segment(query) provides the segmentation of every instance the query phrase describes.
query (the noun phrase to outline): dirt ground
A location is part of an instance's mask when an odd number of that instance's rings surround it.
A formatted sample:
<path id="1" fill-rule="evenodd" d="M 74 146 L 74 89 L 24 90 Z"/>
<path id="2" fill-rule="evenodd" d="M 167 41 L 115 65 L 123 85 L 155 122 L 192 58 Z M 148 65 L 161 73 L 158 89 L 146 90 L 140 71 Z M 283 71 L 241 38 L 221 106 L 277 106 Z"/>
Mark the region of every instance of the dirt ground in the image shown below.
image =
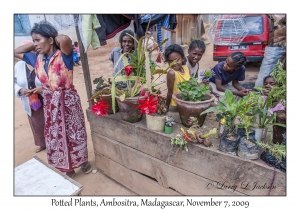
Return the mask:
<path id="1" fill-rule="evenodd" d="M 27 117 L 27 115 L 22 106 L 19 98 L 15 97 L 14 106 L 14 168 L 36 156 L 46 162 L 47 162 L 46 152 L 45 150 L 39 153 L 33 151 L 37 148 L 34 144 L 33 136 L 31 130 Z M 85 187 L 81 195 L 136 195 L 135 193 L 111 179 L 99 171 L 85 175 L 79 169 L 75 169 L 76 173 L 73 179 Z M 87 53 L 90 73 L 91 80 L 102 75 L 106 78 L 111 77 L 112 71 L 112 63 L 108 60 L 111 50 L 111 49 L 103 47 L 94 50 L 90 48 Z M 76 66 L 74 69 L 74 84 L 80 96 L 84 113 L 88 106 L 83 73 L 81 66 Z M 205 41 L 207 45 L 206 51 L 200 62 L 200 70 L 204 70 L 212 67 L 218 63 L 212 60 L 213 45 L 207 41 Z M 259 69 L 260 64 L 256 63 L 247 64 L 246 77 L 244 84 L 255 83 Z M 93 146 L 91 138 L 90 127 L 85 115 L 88 140 L 89 161 L 91 162 L 93 169 L 97 169 L 95 166 L 95 160 Z M 157 53 L 153 53 L 152 58 L 156 58 Z M 187 55 L 187 45 L 184 49 Z"/>

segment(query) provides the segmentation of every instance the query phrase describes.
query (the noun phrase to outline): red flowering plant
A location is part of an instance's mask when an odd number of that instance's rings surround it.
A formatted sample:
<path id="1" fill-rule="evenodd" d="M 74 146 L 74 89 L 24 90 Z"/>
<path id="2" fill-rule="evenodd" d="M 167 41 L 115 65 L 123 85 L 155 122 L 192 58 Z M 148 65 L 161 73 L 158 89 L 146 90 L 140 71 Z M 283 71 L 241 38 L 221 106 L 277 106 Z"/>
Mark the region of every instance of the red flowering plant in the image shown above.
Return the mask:
<path id="1" fill-rule="evenodd" d="M 157 80 L 161 75 L 166 74 L 168 70 L 173 64 L 176 60 L 171 63 L 166 69 L 162 69 L 153 61 L 149 59 L 149 54 L 165 43 L 168 39 L 163 40 L 162 42 L 150 51 L 147 51 L 147 44 L 143 48 L 143 41 L 145 40 L 146 36 L 141 37 L 139 40 L 129 34 L 126 34 L 131 37 L 138 43 L 137 46 L 136 52 L 132 53 L 127 52 L 121 55 L 115 66 L 115 69 L 118 65 L 118 63 L 122 60 L 124 67 L 115 74 L 111 81 L 112 83 L 111 89 L 112 99 L 112 107 L 115 114 L 115 96 L 118 96 L 121 101 L 128 97 L 135 97 L 141 94 L 142 89 L 146 88 L 149 93 L 152 94 L 152 87 L 156 85 L 154 83 L 152 80 L 155 74 L 159 76 L 154 80 Z M 126 82 L 126 88 L 122 89 L 117 89 L 116 84 L 118 82 Z M 129 56 L 131 61 L 129 62 L 126 56 Z M 119 76 L 120 72 L 123 75 Z"/>
<path id="2" fill-rule="evenodd" d="M 99 102 L 94 102 L 94 103 L 91 108 L 91 110 L 95 115 L 100 116 L 106 115 L 108 114 L 107 110 L 109 107 L 107 102 L 102 98 Z"/>
<path id="3" fill-rule="evenodd" d="M 138 98 L 138 101 L 140 105 L 136 107 L 140 109 L 141 114 L 153 114 L 157 112 L 158 101 L 158 97 L 152 94 L 149 97 L 147 93 L 146 93 L 143 99 Z"/>
<path id="4" fill-rule="evenodd" d="M 139 98 L 137 99 L 140 105 L 136 107 L 139 108 L 141 113 L 143 114 L 156 115 L 166 115 L 167 111 L 166 100 L 166 98 L 158 94 L 150 94 L 150 96 L 148 96 L 148 92 L 147 94 L 146 92 L 143 99 Z"/>

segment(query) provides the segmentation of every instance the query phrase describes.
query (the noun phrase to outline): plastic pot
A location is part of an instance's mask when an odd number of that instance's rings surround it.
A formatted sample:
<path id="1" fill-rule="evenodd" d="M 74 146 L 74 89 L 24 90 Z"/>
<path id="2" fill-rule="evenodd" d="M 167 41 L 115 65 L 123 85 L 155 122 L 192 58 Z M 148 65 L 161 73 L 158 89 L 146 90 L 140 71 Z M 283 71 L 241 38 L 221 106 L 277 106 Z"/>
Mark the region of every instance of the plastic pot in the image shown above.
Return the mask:
<path id="1" fill-rule="evenodd" d="M 257 141 L 261 141 L 262 137 L 263 137 L 263 133 L 264 129 L 262 128 L 255 128 L 255 140 Z"/>
<path id="2" fill-rule="evenodd" d="M 173 131 L 173 127 L 166 126 L 165 125 L 164 130 L 166 134 L 171 134 Z"/>

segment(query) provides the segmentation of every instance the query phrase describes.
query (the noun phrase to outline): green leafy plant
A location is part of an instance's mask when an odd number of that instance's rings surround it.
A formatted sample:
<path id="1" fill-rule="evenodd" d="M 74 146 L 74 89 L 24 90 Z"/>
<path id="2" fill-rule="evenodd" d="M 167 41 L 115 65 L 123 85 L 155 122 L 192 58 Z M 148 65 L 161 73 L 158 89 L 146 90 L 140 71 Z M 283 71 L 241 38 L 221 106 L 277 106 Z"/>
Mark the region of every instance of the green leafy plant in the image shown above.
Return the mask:
<path id="1" fill-rule="evenodd" d="M 277 143 L 278 144 L 266 144 L 262 142 L 256 142 L 257 145 L 263 148 L 268 149 L 269 152 L 273 155 L 274 155 L 278 162 L 281 162 L 282 158 L 286 157 L 286 145 L 281 145 Z"/>
<path id="2" fill-rule="evenodd" d="M 278 86 L 274 86 L 270 92 L 269 93 L 266 101 L 267 103 L 267 107 L 273 107 L 277 104 L 275 103 L 281 102 L 285 107 L 286 105 L 286 72 L 282 67 L 282 63 L 278 60 L 277 64 L 276 65 L 270 74 L 278 84 Z"/>
<path id="3" fill-rule="evenodd" d="M 157 74 L 161 75 L 166 74 L 168 70 L 176 61 L 174 61 L 165 69 L 157 69 L 158 65 L 155 65 L 152 60 L 150 63 L 149 54 L 151 53 L 166 42 L 168 39 L 163 40 L 163 41 L 149 52 L 146 46 L 143 49 L 142 44 L 146 37 L 144 36 L 138 40 L 134 37 L 129 34 L 127 35 L 132 37 L 137 43 L 137 48 L 135 53 L 131 53 L 127 52 L 121 55 L 115 66 L 115 68 L 117 67 L 119 62 L 123 60 L 124 67 L 115 74 L 117 75 L 112 78 L 112 86 L 111 90 L 113 110 L 115 114 L 115 95 L 119 96 L 121 101 L 125 100 L 125 98 L 138 96 L 143 88 L 147 88 L 151 95 L 152 92 L 152 86 L 151 79 L 153 75 Z M 126 82 L 127 87 L 121 90 L 116 89 L 116 82 Z M 126 59 L 127 54 L 131 58 L 131 62 L 129 63 L 128 59 Z M 125 71 L 125 74 L 121 76 L 117 76 L 123 71 Z"/>
<path id="4" fill-rule="evenodd" d="M 202 81 L 208 81 L 210 77 L 214 76 L 216 74 L 212 71 L 214 70 L 208 69 L 205 70 L 201 72 L 200 73 L 201 78 L 202 76 Z"/>
<path id="5" fill-rule="evenodd" d="M 208 98 L 206 94 L 207 94 L 210 92 L 209 87 L 209 85 L 205 84 L 200 84 L 199 86 L 196 78 L 190 78 L 190 80 L 177 84 L 177 86 L 181 92 L 182 100 L 189 101 L 200 101 L 205 100 Z"/>
<path id="6" fill-rule="evenodd" d="M 235 126 L 234 122 L 236 118 L 238 113 L 241 106 L 242 101 L 238 101 L 231 91 L 227 89 L 225 92 L 226 93 L 222 96 L 220 101 L 217 101 L 217 106 L 210 107 L 210 108 L 201 113 L 201 115 L 211 112 L 217 111 L 216 119 L 218 122 L 228 127 L 233 127 Z"/>
<path id="7" fill-rule="evenodd" d="M 241 127 L 245 129 L 247 139 L 249 139 L 249 132 L 250 134 L 249 128 L 254 126 L 255 122 L 255 117 L 253 114 L 253 109 L 257 106 L 258 102 L 258 99 L 262 97 L 261 96 L 255 92 L 251 92 L 251 93 L 239 100 L 240 101 L 240 105 L 239 109 L 237 113 L 238 119 L 240 122 L 241 123 L 237 126 L 240 127 Z"/>
<path id="8" fill-rule="evenodd" d="M 178 136 L 171 138 L 171 145 L 176 145 L 185 149 L 187 153 L 188 151 L 187 142 L 184 140 L 183 139 L 181 135 L 179 134 L 176 135 Z"/>
<path id="9" fill-rule="evenodd" d="M 274 125 L 280 126 L 282 127 L 286 127 L 286 125 L 285 124 L 275 123 L 276 119 L 276 112 L 270 115 L 268 111 L 268 107 L 267 106 L 266 101 L 264 102 L 262 97 L 259 97 L 257 98 L 258 102 L 256 107 L 254 107 L 253 112 L 254 115 L 257 116 L 257 121 L 256 123 L 257 127 L 263 129 L 263 128 L 267 128 L 271 131 L 270 127 Z"/>
<path id="10" fill-rule="evenodd" d="M 102 97 L 102 95 L 106 95 L 111 94 L 111 89 L 110 78 L 107 80 L 101 76 L 99 77 L 94 79 L 93 82 L 96 86 L 94 90 L 92 91 L 92 95 L 88 102 L 96 98 L 100 100 Z M 117 87 L 115 91 L 120 93 L 120 91 Z"/>

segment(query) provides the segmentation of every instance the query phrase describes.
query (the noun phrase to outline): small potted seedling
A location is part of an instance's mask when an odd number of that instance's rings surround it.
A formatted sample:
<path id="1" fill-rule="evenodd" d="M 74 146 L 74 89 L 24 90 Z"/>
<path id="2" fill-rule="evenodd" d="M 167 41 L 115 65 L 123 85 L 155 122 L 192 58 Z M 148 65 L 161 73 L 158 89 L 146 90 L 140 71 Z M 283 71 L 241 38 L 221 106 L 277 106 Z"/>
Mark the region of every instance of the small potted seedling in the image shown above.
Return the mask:
<path id="1" fill-rule="evenodd" d="M 170 116 L 166 116 L 165 121 L 165 125 L 164 129 L 166 134 L 171 134 L 173 131 L 173 125 L 175 124 L 175 120 L 174 118 Z"/>

